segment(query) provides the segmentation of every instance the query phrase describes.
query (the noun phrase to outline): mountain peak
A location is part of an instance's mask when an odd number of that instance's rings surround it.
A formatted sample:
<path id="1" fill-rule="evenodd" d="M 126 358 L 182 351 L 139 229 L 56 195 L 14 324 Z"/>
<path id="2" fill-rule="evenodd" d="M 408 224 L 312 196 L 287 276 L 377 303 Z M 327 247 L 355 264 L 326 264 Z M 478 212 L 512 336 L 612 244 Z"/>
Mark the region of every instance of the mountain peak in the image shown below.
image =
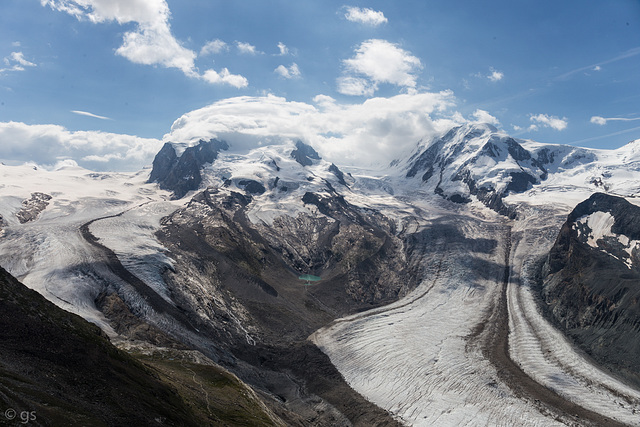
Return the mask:
<path id="1" fill-rule="evenodd" d="M 153 162 L 153 167 L 148 182 L 157 182 L 162 189 L 168 190 L 173 192 L 173 197 L 177 199 L 182 197 L 190 191 L 198 189 L 202 181 L 202 177 L 200 171 L 205 164 L 211 163 L 217 158 L 220 151 L 229 149 L 229 145 L 224 141 L 212 139 L 208 141 L 200 140 L 197 145 L 186 148 L 180 157 L 177 156 L 175 148 L 171 143 L 166 143 L 156 156 Z"/>
<path id="2" fill-rule="evenodd" d="M 313 164 L 313 160 L 320 160 L 321 158 L 317 151 L 309 145 L 302 142 L 303 141 L 298 140 L 295 145 L 296 147 L 291 153 L 291 157 L 295 159 L 297 162 L 303 166 L 309 166 Z"/>

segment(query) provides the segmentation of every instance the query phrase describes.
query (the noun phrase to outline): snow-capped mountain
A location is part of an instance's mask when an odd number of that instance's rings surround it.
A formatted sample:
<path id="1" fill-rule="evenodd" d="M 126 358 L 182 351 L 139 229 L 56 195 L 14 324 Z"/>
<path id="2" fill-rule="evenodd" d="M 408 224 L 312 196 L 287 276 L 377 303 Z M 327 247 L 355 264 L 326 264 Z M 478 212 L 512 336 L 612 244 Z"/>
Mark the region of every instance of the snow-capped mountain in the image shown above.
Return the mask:
<path id="1" fill-rule="evenodd" d="M 197 359 L 224 366 L 255 390 L 273 423 L 333 425 L 458 425 L 482 420 L 488 424 L 549 425 L 555 422 L 633 423 L 640 408 L 640 393 L 598 367 L 573 347 L 589 348 L 574 330 L 557 329 L 540 312 L 535 300 L 543 294 L 552 307 L 549 319 L 562 322 L 571 305 L 559 296 L 569 267 L 549 261 L 542 294 L 536 288 L 546 260 L 559 260 L 556 238 L 570 231 L 582 248 L 607 250 L 617 274 L 628 274 L 637 268 L 636 234 L 619 231 L 619 214 L 602 208 L 583 213 L 562 227 L 572 209 L 596 191 L 620 195 L 632 202 L 640 191 L 640 141 L 614 151 L 595 150 L 517 140 L 489 125 L 468 124 L 452 129 L 437 138 L 419 141 L 413 154 L 380 170 L 349 168 L 326 161 L 315 148 L 300 140 L 239 151 L 232 140 L 200 140 L 189 146 L 167 143 L 156 156 L 152 169 L 133 174 L 98 174 L 78 168 L 48 171 L 37 168 L 0 166 L 0 265 L 55 304 L 99 325 L 118 346 L 134 351 L 165 348 L 198 353 Z M 580 299 L 580 309 L 590 313 L 598 307 L 591 297 Z M 581 324 L 581 335 L 595 336 L 601 333 Z M 305 274 L 320 277 L 318 283 L 300 280 Z M 613 319 L 634 319 L 634 310 Z"/>

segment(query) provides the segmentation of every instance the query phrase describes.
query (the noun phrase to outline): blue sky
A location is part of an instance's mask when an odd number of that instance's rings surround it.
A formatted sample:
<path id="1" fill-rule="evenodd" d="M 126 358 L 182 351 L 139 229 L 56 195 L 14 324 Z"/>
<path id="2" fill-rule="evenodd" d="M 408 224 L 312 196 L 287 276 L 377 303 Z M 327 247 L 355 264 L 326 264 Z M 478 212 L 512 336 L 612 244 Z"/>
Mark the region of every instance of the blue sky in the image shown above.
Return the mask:
<path id="1" fill-rule="evenodd" d="M 51 164 L 69 159 L 95 169 L 134 169 L 148 163 L 162 141 L 203 136 L 234 136 L 234 132 L 265 140 L 276 134 L 306 138 L 329 156 L 345 156 L 346 151 L 375 151 L 372 161 L 388 160 L 423 137 L 464 121 L 490 121 L 514 136 L 541 141 L 613 149 L 640 137 L 640 4 L 638 0 L 592 1 L 480 1 L 409 0 L 364 2 L 252 0 L 5 0 L 0 5 L 0 159 Z M 181 133 L 171 127 L 181 118 Z M 304 111 L 305 121 L 295 120 Z"/>

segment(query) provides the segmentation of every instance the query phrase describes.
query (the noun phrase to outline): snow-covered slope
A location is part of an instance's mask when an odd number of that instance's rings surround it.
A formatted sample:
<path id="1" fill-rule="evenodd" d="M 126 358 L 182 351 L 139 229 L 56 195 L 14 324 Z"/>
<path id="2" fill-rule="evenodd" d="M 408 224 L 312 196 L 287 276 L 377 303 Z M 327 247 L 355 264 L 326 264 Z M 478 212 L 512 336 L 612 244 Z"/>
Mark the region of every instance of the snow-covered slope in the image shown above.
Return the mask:
<path id="1" fill-rule="evenodd" d="M 29 287 L 36 290 L 52 302 L 99 325 L 113 335 L 111 328 L 101 312 L 96 309 L 94 301 L 107 285 L 103 275 L 113 276 L 100 266 L 101 258 L 81 235 L 80 227 L 91 220 L 121 213 L 143 204 L 149 211 L 153 205 L 161 213 L 154 215 L 143 214 L 136 219 L 129 217 L 125 224 L 116 224 L 110 228 L 101 230 L 108 242 L 127 264 L 136 264 L 149 255 L 149 247 L 155 254 L 162 253 L 153 235 L 159 224 L 159 218 L 169 210 L 175 210 L 180 204 L 171 205 L 164 201 L 169 194 L 150 184 L 145 184 L 149 171 L 145 170 L 135 174 L 112 173 L 96 173 L 77 167 L 69 167 L 51 171 L 33 165 L 15 166 L 1 165 L 0 170 L 0 215 L 3 219 L 0 243 L 0 257 L 3 267 Z M 46 205 L 32 203 L 34 193 L 47 195 Z M 148 265 L 142 269 L 156 268 Z M 30 221 L 21 221 L 28 216 Z"/>

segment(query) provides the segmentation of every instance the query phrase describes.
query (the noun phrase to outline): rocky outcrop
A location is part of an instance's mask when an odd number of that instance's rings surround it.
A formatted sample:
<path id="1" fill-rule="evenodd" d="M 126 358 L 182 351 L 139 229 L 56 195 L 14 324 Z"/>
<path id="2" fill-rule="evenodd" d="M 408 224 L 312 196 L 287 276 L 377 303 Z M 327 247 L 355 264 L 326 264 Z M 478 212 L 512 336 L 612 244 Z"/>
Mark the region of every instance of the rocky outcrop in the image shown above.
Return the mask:
<path id="1" fill-rule="evenodd" d="M 306 144 L 301 141 L 297 141 L 295 146 L 296 148 L 291 152 L 291 156 L 297 162 L 303 166 L 309 166 L 313 164 L 313 160 L 320 160 L 321 158 L 317 152 L 310 145 Z"/>
<path id="2" fill-rule="evenodd" d="M 640 384 L 640 328 L 640 209 L 622 198 L 597 192 L 573 210 L 561 230 L 543 268 L 542 295 L 548 315 L 576 341 L 578 345 L 606 366 L 623 373 L 636 384 Z"/>
<path id="3" fill-rule="evenodd" d="M 337 178 L 339 183 L 347 187 L 349 186 L 345 180 L 345 176 L 343 172 L 334 164 L 332 163 L 329 168 L 329 171 L 333 173 L 336 177 Z"/>
<path id="4" fill-rule="evenodd" d="M 15 214 L 21 224 L 33 221 L 39 216 L 41 212 L 45 210 L 52 198 L 50 195 L 38 192 L 34 192 L 29 199 L 24 200 L 22 203 L 22 208 Z"/>
<path id="5" fill-rule="evenodd" d="M 228 143 L 215 139 L 207 141 L 200 140 L 197 145 L 186 148 L 179 158 L 174 147 L 171 143 L 166 143 L 154 159 L 153 166 L 148 182 L 157 182 L 161 188 L 172 192 L 175 199 L 183 198 L 189 191 L 198 190 L 202 181 L 201 169 L 206 163 L 211 163 L 217 158 L 220 151 L 229 149 Z"/>

